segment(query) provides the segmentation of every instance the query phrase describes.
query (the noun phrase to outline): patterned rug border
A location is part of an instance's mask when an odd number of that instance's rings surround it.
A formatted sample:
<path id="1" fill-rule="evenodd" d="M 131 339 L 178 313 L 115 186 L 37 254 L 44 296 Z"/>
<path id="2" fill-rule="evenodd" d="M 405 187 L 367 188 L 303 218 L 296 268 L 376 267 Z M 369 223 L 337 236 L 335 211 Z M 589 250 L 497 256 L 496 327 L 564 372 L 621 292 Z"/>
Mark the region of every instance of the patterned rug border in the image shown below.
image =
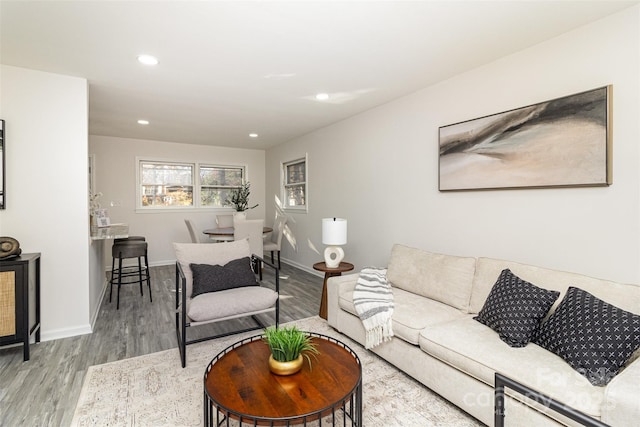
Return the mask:
<path id="1" fill-rule="evenodd" d="M 176 348 L 92 366 L 87 369 L 71 425 L 75 427 L 96 426 L 202 426 L 202 383 L 205 368 L 214 356 L 228 346 L 244 338 L 260 334 L 257 330 L 191 345 L 187 347 L 187 368 L 181 368 L 178 349 Z M 297 324 L 301 329 L 334 337 L 345 343 L 358 354 L 362 365 L 364 406 L 363 411 L 363 426 L 481 426 L 479 422 L 373 353 L 364 349 L 361 345 L 333 329 L 321 318 L 315 316 L 283 324 Z M 324 420 L 322 425 L 332 425 Z"/>

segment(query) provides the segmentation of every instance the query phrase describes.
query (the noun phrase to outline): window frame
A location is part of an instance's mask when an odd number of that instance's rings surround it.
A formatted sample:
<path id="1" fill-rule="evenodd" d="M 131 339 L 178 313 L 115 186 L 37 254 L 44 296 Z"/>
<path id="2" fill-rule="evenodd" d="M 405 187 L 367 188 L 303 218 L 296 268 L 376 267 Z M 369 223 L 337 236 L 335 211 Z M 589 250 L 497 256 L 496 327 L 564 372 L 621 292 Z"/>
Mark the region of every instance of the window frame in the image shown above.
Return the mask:
<path id="1" fill-rule="evenodd" d="M 240 164 L 234 163 L 224 164 L 213 162 L 201 162 L 185 160 L 180 160 L 142 156 L 137 156 L 135 163 L 136 189 L 135 194 L 136 199 L 135 206 L 136 213 L 150 213 L 198 211 L 233 212 L 234 208 L 231 206 L 203 206 L 201 203 L 201 190 L 200 167 L 215 168 L 223 168 L 240 169 L 242 174 L 242 182 L 248 182 L 248 168 L 246 164 Z M 141 168 L 143 163 L 178 165 L 183 166 L 191 166 L 193 173 L 192 180 L 193 192 L 192 190 L 193 203 L 189 206 L 142 206 L 142 193 Z"/>
<path id="2" fill-rule="evenodd" d="M 201 168 L 208 168 L 231 169 L 239 169 L 241 172 L 241 182 L 246 184 L 247 180 L 247 170 L 246 166 L 238 165 L 227 165 L 208 163 L 196 163 L 196 172 L 198 184 L 197 186 L 198 190 L 198 207 L 202 209 L 229 209 L 233 210 L 232 206 L 201 206 L 203 184 L 200 181 L 200 174 Z M 220 185 L 216 186 L 212 185 L 207 185 L 206 188 L 225 188 L 229 189 L 240 188 L 240 186 L 224 186 Z"/>
<path id="3" fill-rule="evenodd" d="M 309 203 L 309 166 L 308 155 L 306 152 L 303 157 L 298 157 L 292 160 L 280 162 L 280 191 L 282 203 L 282 209 L 286 211 L 302 213 L 308 213 Z M 305 204 L 298 206 L 288 206 L 286 202 L 287 186 L 300 185 L 304 185 L 304 196 Z M 303 183 L 287 184 L 287 166 L 291 165 L 304 162 L 305 168 L 305 179 Z"/>

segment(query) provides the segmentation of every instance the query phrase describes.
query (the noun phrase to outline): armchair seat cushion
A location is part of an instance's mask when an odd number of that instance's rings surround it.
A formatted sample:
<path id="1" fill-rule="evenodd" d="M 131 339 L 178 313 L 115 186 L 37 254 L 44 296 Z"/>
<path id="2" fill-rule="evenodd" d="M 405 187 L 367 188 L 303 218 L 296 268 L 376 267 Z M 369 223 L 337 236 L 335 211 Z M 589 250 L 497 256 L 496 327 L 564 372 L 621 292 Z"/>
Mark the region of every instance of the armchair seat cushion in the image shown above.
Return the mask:
<path id="1" fill-rule="evenodd" d="M 187 301 L 187 315 L 193 322 L 205 322 L 228 317 L 238 317 L 251 313 L 274 308 L 278 297 L 278 293 L 271 289 L 259 286 L 247 286 L 249 287 L 234 288 L 216 292 L 200 294 L 194 298 Z"/>

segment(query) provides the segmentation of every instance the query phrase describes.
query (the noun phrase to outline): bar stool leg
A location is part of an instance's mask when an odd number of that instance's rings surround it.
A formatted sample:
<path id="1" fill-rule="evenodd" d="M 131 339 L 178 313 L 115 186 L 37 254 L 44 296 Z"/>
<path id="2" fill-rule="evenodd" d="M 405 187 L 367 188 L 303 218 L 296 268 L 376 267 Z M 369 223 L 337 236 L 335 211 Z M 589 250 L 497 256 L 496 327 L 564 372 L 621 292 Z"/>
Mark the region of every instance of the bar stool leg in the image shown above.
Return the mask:
<path id="1" fill-rule="evenodd" d="M 122 259 L 120 256 L 118 264 L 119 265 L 118 270 L 118 279 L 117 298 L 117 310 L 119 310 L 120 289 L 121 288 L 122 276 Z"/>
<path id="2" fill-rule="evenodd" d="M 152 302 L 151 284 L 150 279 L 150 272 L 148 260 L 146 253 L 145 253 L 144 259 L 145 257 L 145 267 L 146 277 L 149 293 L 150 298 L 150 302 Z"/>
<path id="3" fill-rule="evenodd" d="M 112 294 L 114 278 L 115 270 L 115 258 L 112 257 L 112 265 L 110 281 L 110 286 L 109 301 L 111 304 L 112 298 Z"/>
<path id="4" fill-rule="evenodd" d="M 143 283 L 142 268 L 141 259 L 140 255 L 137 259 L 138 263 L 138 268 L 139 284 L 141 296 L 143 296 Z"/>

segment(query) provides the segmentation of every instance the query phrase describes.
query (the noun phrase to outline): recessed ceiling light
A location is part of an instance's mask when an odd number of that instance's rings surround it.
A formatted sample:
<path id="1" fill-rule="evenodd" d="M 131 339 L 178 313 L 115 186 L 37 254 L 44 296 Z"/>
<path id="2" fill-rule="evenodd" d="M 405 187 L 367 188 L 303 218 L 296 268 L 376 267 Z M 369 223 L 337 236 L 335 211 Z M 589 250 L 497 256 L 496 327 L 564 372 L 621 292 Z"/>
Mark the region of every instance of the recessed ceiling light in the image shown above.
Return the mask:
<path id="1" fill-rule="evenodd" d="M 142 120 L 138 120 L 137 123 L 141 125 L 148 125 L 149 123 L 149 121 L 148 120 L 140 119 Z"/>
<path id="2" fill-rule="evenodd" d="M 328 100 L 329 99 L 329 95 L 326 93 L 319 93 L 316 95 L 316 99 L 320 101 Z"/>
<path id="3" fill-rule="evenodd" d="M 256 133 L 251 133 L 250 132 L 249 137 L 253 138 L 257 138 L 259 135 Z"/>
<path id="4" fill-rule="evenodd" d="M 144 54 L 146 55 L 139 55 L 137 58 L 139 62 L 145 65 L 157 65 L 158 63 L 158 59 L 153 56 Z"/>

